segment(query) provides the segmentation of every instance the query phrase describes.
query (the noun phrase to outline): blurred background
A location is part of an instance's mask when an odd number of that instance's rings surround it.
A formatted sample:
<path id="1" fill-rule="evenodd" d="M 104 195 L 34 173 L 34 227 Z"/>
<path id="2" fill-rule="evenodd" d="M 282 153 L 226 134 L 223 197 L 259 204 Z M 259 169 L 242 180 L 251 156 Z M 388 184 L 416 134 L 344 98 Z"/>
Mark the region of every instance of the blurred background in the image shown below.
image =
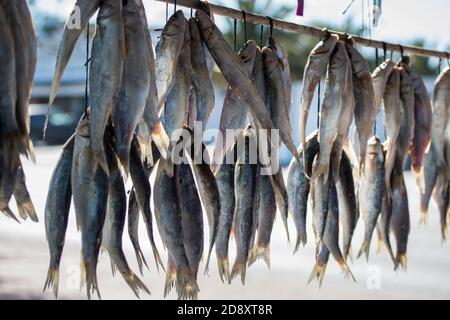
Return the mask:
<path id="1" fill-rule="evenodd" d="M 50 298 L 50 293 L 42 294 L 48 260 L 48 255 L 44 233 L 43 215 L 48 183 L 63 143 L 72 135 L 84 107 L 85 99 L 86 34 L 80 38 L 64 76 L 49 122 L 46 141 L 42 141 L 42 132 L 59 43 L 65 21 L 72 9 L 75 0 L 29 0 L 38 38 L 38 63 L 30 109 L 32 138 L 36 144 L 37 164 L 25 163 L 28 186 L 41 221 L 34 226 L 30 221 L 19 225 L 0 216 L 0 298 Z M 440 240 L 437 208 L 433 202 L 430 206 L 430 225 L 418 227 L 418 189 L 412 175 L 407 174 L 410 212 L 412 217 L 412 228 L 409 247 L 409 271 L 399 274 L 393 271 L 386 253 L 376 257 L 374 248 L 369 263 L 358 259 L 351 267 L 359 283 L 343 279 L 336 264 L 330 261 L 323 289 L 318 290 L 317 285 L 305 285 L 314 263 L 314 249 L 312 243 L 293 256 L 291 247 L 287 245 L 281 226 L 277 220 L 272 241 L 272 269 L 270 273 L 261 261 L 249 269 L 247 286 L 243 288 L 237 281 L 230 286 L 221 284 L 214 267 L 209 277 L 200 277 L 201 299 L 265 299 L 290 298 L 294 299 L 317 298 L 450 298 L 450 249 L 448 243 L 441 244 Z M 293 0 L 242 0 L 216 1 L 211 2 L 288 21 L 341 31 L 389 42 L 415 45 L 440 50 L 450 50 L 450 20 L 448 16 L 450 4 L 447 0 L 410 1 L 406 0 L 382 1 L 382 14 L 377 28 L 370 24 L 372 0 L 306 0 L 304 17 L 295 16 L 297 2 Z M 295 142 L 299 143 L 298 126 L 301 81 L 308 54 L 320 39 L 278 30 L 274 30 L 274 35 L 279 38 L 289 53 L 291 70 L 294 78 L 292 120 Z M 84 298 L 84 292 L 78 291 L 79 238 L 72 218 L 70 222 L 61 271 L 60 293 L 62 298 Z M 107 256 L 102 255 L 99 267 L 99 282 L 104 298 L 134 298 L 121 279 L 112 279 Z M 166 4 L 150 0 L 144 0 L 154 43 L 158 42 L 159 30 L 165 25 Z M 425 58 L 412 58 L 413 67 L 423 76 L 430 93 L 439 69 L 449 62 Z M 244 43 L 243 23 L 238 22 L 236 36 L 233 31 L 233 21 L 217 16 L 216 21 L 230 43 L 237 42 L 239 48 Z M 214 78 L 217 105 L 208 126 L 212 129 L 217 128 L 226 84 L 220 73 L 216 71 Z M 149 285 L 153 295 L 145 298 L 162 298 L 164 275 L 156 273 L 153 263 L 149 263 L 152 271 L 145 273 L 144 282 Z M 247 37 L 258 42 L 266 40 L 269 30 L 247 23 Z M 376 64 L 376 49 L 360 48 L 374 70 Z M 312 108 L 308 129 L 309 133 L 316 128 L 316 108 Z M 129 241 L 124 236 L 128 257 L 136 271 L 136 266 Z M 281 153 L 282 164 L 286 166 L 292 158 L 284 148 Z M 360 224 L 354 244 L 359 248 L 362 229 Z M 381 113 L 378 120 L 377 134 L 383 137 Z M 89 40 L 95 31 L 95 17 L 91 21 Z M 190 9 L 180 7 L 188 18 L 191 13 Z M 146 258 L 151 261 L 149 246 L 146 246 Z M 175 6 L 169 4 L 168 11 L 171 15 Z M 383 57 L 383 51 L 378 50 L 379 62 Z M 207 142 L 213 143 L 214 139 L 204 137 Z M 393 54 L 394 59 L 400 59 L 399 54 Z M 145 240 L 145 230 L 140 231 Z"/>

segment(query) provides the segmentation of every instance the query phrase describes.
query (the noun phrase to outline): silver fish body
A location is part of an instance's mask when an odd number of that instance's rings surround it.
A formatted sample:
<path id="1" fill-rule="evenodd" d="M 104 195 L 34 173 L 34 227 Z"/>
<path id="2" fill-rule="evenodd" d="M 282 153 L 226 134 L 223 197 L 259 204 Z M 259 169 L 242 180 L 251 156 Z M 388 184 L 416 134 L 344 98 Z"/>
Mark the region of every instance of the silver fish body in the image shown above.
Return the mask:
<path id="1" fill-rule="evenodd" d="M 59 285 L 59 267 L 64 246 L 65 240 L 65 235 L 68 223 L 70 209 L 72 196 L 71 179 L 71 172 L 74 148 L 75 136 L 72 136 L 65 145 L 53 173 L 50 181 L 49 188 L 45 206 L 45 224 L 46 238 L 48 243 L 50 254 L 50 262 L 44 289 L 53 287 L 53 293 L 57 298 Z"/>
<path id="2" fill-rule="evenodd" d="M 108 169 L 103 144 L 103 136 L 115 102 L 119 93 L 122 77 L 124 60 L 126 55 L 125 48 L 124 22 L 122 16 L 123 9 L 121 1 L 110 0 L 106 0 L 101 3 L 100 10 L 97 17 L 97 31 L 92 42 L 91 67 L 89 81 L 91 111 L 90 116 L 90 137 L 91 142 L 90 144 L 92 155 L 91 170 L 94 174 L 98 164 L 107 173 Z"/>

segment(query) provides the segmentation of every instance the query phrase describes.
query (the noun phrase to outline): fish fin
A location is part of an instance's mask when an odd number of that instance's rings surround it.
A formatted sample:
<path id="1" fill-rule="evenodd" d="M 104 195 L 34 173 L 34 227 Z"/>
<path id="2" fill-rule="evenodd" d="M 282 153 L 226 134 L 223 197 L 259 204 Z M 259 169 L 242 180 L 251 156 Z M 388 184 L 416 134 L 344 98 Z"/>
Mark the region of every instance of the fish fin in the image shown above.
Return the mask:
<path id="1" fill-rule="evenodd" d="M 294 252 L 294 255 L 299 249 L 301 244 L 304 247 L 307 243 L 307 236 L 305 232 L 304 234 L 298 233 L 297 236 Z"/>
<path id="2" fill-rule="evenodd" d="M 15 215 L 8 206 L 7 207 L 0 210 L 3 214 L 9 218 L 13 219 L 14 220 L 18 223 L 20 224 L 21 223 L 17 218 Z"/>
<path id="3" fill-rule="evenodd" d="M 399 266 L 405 273 L 407 270 L 407 258 L 406 253 L 402 254 L 397 254 L 396 261 L 396 265 L 395 270 L 398 270 Z"/>
<path id="4" fill-rule="evenodd" d="M 370 241 L 368 240 L 364 240 L 360 250 L 358 254 L 357 258 L 360 258 L 362 255 L 364 253 L 366 257 L 366 261 L 370 260 L 369 259 L 370 243 Z"/>
<path id="5" fill-rule="evenodd" d="M 252 250 L 249 259 L 248 266 L 251 266 L 257 259 L 262 258 L 266 264 L 269 270 L 270 270 L 270 247 L 260 247 L 257 243 Z"/>
<path id="6" fill-rule="evenodd" d="M 25 202 L 17 205 L 18 207 L 19 214 L 25 221 L 28 216 L 34 222 L 39 222 L 39 220 L 36 213 L 35 208 L 31 200 L 29 200 Z M 25 218 L 23 217 L 24 215 L 25 217 Z"/>
<path id="7" fill-rule="evenodd" d="M 156 128 L 152 131 L 151 136 L 152 134 L 152 139 L 159 151 L 163 159 L 169 159 L 170 157 L 170 153 L 169 149 L 170 143 L 170 139 L 160 121 Z"/>
<path id="8" fill-rule="evenodd" d="M 130 270 L 126 273 L 122 273 L 122 277 L 123 277 L 125 281 L 131 289 L 138 299 L 140 299 L 139 295 L 141 290 L 145 292 L 150 295 L 151 294 L 149 290 L 141 280 Z"/>
<path id="9" fill-rule="evenodd" d="M 46 280 L 44 285 L 43 292 L 44 292 L 48 289 L 53 288 L 53 294 L 56 299 L 58 297 L 59 281 L 59 267 L 49 267 Z"/>
<path id="10" fill-rule="evenodd" d="M 229 263 L 228 256 L 224 257 L 217 257 L 218 267 L 219 275 L 222 282 L 224 283 L 226 282 L 230 284 L 231 282 L 230 276 Z"/>
<path id="11" fill-rule="evenodd" d="M 199 288 L 197 282 L 190 269 L 186 267 L 186 269 L 176 271 L 176 289 L 178 294 L 178 298 L 185 300 L 185 299 L 196 300 L 198 296 Z"/>
<path id="12" fill-rule="evenodd" d="M 314 280 L 318 280 L 319 282 L 319 288 L 321 288 L 323 283 L 325 272 L 326 272 L 327 264 L 321 265 L 317 263 L 314 266 L 312 271 L 308 280 L 308 284 L 309 284 Z"/>
<path id="13" fill-rule="evenodd" d="M 164 297 L 167 297 L 170 292 L 175 286 L 176 280 L 177 282 L 177 277 L 176 272 L 174 268 L 170 268 L 168 267 L 167 269 L 165 281 L 164 292 Z"/>
<path id="14" fill-rule="evenodd" d="M 238 275 L 240 275 L 242 285 L 245 285 L 246 271 L 247 265 L 246 261 L 240 261 L 240 259 L 236 259 L 236 260 L 232 268 L 231 274 L 230 277 L 230 282 Z"/>

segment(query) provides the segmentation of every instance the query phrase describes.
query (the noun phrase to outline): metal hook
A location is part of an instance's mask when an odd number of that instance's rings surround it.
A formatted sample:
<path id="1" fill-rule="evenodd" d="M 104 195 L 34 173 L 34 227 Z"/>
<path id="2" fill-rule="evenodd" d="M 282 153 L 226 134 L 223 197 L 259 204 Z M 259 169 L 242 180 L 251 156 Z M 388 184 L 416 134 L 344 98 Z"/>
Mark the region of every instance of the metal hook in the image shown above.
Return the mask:
<path id="1" fill-rule="evenodd" d="M 386 42 L 382 42 L 383 46 L 383 50 L 384 60 L 387 60 L 387 46 Z"/>
<path id="2" fill-rule="evenodd" d="M 177 9 L 177 0 L 174 0 L 174 15 L 176 13 Z"/>
<path id="3" fill-rule="evenodd" d="M 437 74 L 439 75 L 441 71 L 441 68 L 442 58 L 439 58 L 437 69 Z"/>
<path id="4" fill-rule="evenodd" d="M 450 53 L 448 52 L 444 52 L 446 53 L 447 61 L 447 62 L 450 67 Z"/>
<path id="5" fill-rule="evenodd" d="M 244 38 L 246 44 L 247 42 L 247 26 L 246 13 L 243 9 L 242 11 L 244 26 Z"/>
<path id="6" fill-rule="evenodd" d="M 401 57 L 403 60 L 404 56 L 404 49 L 402 45 L 399 45 Z"/>

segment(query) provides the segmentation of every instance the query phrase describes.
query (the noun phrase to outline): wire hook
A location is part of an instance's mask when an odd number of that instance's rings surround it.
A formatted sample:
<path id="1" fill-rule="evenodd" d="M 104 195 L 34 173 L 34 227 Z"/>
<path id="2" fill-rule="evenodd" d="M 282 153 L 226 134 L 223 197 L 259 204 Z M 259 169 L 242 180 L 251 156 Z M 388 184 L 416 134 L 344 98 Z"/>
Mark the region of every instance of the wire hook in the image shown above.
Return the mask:
<path id="1" fill-rule="evenodd" d="M 177 9 L 177 0 L 174 0 L 174 15 L 176 13 Z"/>
<path id="2" fill-rule="evenodd" d="M 445 52 L 446 54 L 448 66 L 450 66 L 450 56 L 449 52 Z"/>
<path id="3" fill-rule="evenodd" d="M 404 49 L 402 45 L 399 45 L 401 57 L 403 61 L 404 55 Z"/>
<path id="4" fill-rule="evenodd" d="M 386 42 L 382 42 L 383 46 L 383 50 L 384 60 L 387 60 L 387 46 Z"/>
<path id="5" fill-rule="evenodd" d="M 247 15 L 245 11 L 243 9 L 242 12 L 243 17 L 244 29 L 244 38 L 246 44 L 247 42 L 247 24 L 246 15 Z"/>

